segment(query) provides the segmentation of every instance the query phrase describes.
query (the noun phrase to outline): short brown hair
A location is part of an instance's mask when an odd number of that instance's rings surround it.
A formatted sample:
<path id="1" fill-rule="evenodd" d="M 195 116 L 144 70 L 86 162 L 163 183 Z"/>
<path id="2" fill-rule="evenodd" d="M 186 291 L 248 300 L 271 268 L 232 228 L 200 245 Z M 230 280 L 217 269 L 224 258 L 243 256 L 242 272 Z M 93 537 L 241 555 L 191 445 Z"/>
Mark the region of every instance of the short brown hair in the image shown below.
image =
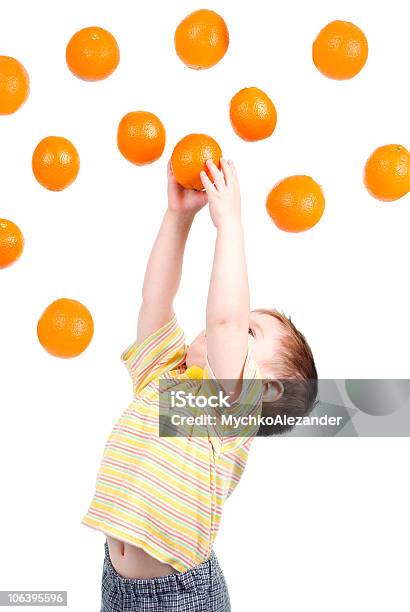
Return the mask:
<path id="1" fill-rule="evenodd" d="M 258 309 L 254 312 L 273 316 L 282 324 L 284 333 L 281 342 L 282 350 L 279 355 L 273 356 L 271 365 L 277 379 L 283 383 L 284 391 L 282 397 L 273 402 L 262 402 L 262 416 L 302 417 L 308 415 L 315 407 L 318 388 L 318 377 L 312 351 L 305 337 L 296 327 L 290 318 L 275 309 Z M 292 429 L 289 425 L 277 424 L 273 425 L 262 425 L 259 430 L 258 435 L 266 436 L 283 433 Z"/>

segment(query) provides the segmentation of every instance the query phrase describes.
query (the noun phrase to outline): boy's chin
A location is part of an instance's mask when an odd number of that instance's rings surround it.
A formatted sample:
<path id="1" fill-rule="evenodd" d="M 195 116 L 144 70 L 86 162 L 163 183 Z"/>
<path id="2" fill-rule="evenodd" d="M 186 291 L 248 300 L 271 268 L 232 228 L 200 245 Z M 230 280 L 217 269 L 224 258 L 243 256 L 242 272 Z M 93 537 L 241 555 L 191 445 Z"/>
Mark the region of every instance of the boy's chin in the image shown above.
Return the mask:
<path id="1" fill-rule="evenodd" d="M 205 355 L 202 355 L 194 351 L 190 352 L 190 351 L 187 352 L 186 361 L 186 365 L 188 368 L 194 366 L 200 367 L 200 368 L 204 369 L 205 365 Z"/>

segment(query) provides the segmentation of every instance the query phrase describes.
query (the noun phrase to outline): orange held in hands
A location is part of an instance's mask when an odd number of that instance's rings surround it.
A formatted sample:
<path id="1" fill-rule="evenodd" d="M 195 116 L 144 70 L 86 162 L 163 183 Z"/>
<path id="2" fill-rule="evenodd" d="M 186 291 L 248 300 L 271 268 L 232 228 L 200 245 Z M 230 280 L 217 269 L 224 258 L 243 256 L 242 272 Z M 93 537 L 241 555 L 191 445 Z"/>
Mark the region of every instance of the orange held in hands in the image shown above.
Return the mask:
<path id="1" fill-rule="evenodd" d="M 6 268 L 14 263 L 21 256 L 24 246 L 24 239 L 21 231 L 17 225 L 8 220 L 0 218 L 0 269 Z"/>
<path id="2" fill-rule="evenodd" d="M 4 56 L 0 56 L 0 115 L 8 115 L 17 111 L 24 103 L 28 97 L 30 88 L 29 77 L 23 65 L 17 60 L 11 57 Z"/>
<path id="3" fill-rule="evenodd" d="M 202 190 L 203 187 L 200 175 L 201 170 L 205 170 L 212 181 L 212 178 L 206 165 L 207 159 L 212 159 L 216 166 L 220 168 L 220 160 L 222 156 L 221 148 L 215 140 L 206 134 L 189 134 L 178 142 L 173 151 L 171 158 L 171 164 L 173 173 L 177 182 L 187 189 Z"/>
<path id="4" fill-rule="evenodd" d="M 369 158 L 366 164 L 364 174 L 364 182 L 370 194 L 381 201 L 394 201 L 406 195 L 410 190 L 410 153 L 404 146 L 395 144 L 389 144 L 376 149 Z"/>
<path id="5" fill-rule="evenodd" d="M 266 93 L 255 87 L 249 87 L 241 90 L 233 96 L 230 105 L 230 118 L 232 126 L 237 135 L 247 141 L 258 141 L 269 137 L 273 132 L 276 126 L 277 120 L 277 114 L 274 104 Z"/>
<path id="6" fill-rule="evenodd" d="M 338 80 L 350 79 L 358 74 L 364 66 L 367 60 L 368 54 L 368 45 L 366 37 L 362 30 L 352 23 L 344 21 L 333 21 L 323 28 L 317 37 L 313 44 L 312 53 L 314 63 L 318 70 L 327 77 Z"/>
<path id="7" fill-rule="evenodd" d="M 286 178 L 275 185 L 267 198 L 266 207 L 270 216 L 279 229 L 289 232 L 301 232 L 309 229 L 316 225 L 322 216 L 325 206 L 325 199 L 320 185 L 308 176 L 298 175 Z"/>
<path id="8" fill-rule="evenodd" d="M 89 345 L 92 339 L 94 331 L 94 326 L 92 316 L 86 307 L 78 301 L 63 298 L 57 300 L 48 306 L 42 315 L 38 323 L 37 330 L 38 339 L 45 350 L 55 357 L 66 358 L 76 357 L 82 353 Z"/>
<path id="9" fill-rule="evenodd" d="M 80 164 L 78 152 L 72 143 L 64 137 L 50 136 L 42 140 L 37 146 L 33 154 L 32 163 L 32 167 L 34 175 L 38 182 L 44 187 L 53 191 L 60 191 L 71 185 L 78 175 Z"/>
<path id="10" fill-rule="evenodd" d="M 194 12 L 187 16 L 178 26 L 176 30 L 174 39 L 176 51 L 179 57 L 189 68 L 196 69 L 206 69 L 211 67 L 218 63 L 224 56 L 229 46 L 229 33 L 225 22 L 222 17 L 215 12 L 210 10 L 202 9 Z"/>
<path id="11" fill-rule="evenodd" d="M 66 61 L 69 68 L 73 74 L 81 79 L 88 81 L 95 81 L 104 79 L 111 75 L 118 66 L 120 58 L 120 54 L 118 45 L 113 35 L 105 29 L 98 27 L 87 27 L 75 33 L 69 42 L 66 49 Z"/>
<path id="12" fill-rule="evenodd" d="M 165 129 L 159 118 L 154 114 L 144 111 L 138 111 L 129 113 L 123 117 L 119 125 L 117 135 L 117 141 L 118 147 L 122 155 L 129 161 L 137 165 L 143 165 L 151 163 L 159 159 L 165 149 L 166 135 Z"/>

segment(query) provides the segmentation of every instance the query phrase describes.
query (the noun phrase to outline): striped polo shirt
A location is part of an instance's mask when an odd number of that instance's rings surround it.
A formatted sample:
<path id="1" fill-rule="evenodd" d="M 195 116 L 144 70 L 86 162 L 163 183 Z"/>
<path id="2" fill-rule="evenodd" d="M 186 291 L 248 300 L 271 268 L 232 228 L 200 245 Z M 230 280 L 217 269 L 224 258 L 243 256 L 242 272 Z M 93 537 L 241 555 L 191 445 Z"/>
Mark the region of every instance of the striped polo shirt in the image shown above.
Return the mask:
<path id="1" fill-rule="evenodd" d="M 183 333 L 174 316 L 170 321 L 137 346 L 135 342 L 120 356 L 131 376 L 133 387 L 133 400 L 116 423 L 105 445 L 101 465 L 97 476 L 95 492 L 87 513 L 82 519 L 82 523 L 118 540 L 140 547 L 150 555 L 182 572 L 192 568 L 209 558 L 220 523 L 224 503 L 236 486 L 244 470 L 250 446 L 256 429 L 241 430 L 241 437 L 225 436 L 221 428 L 212 428 L 207 436 L 164 437 L 159 435 L 159 379 L 178 382 L 185 377 L 200 392 L 202 380 L 197 380 L 199 368 L 185 368 L 187 347 Z M 261 407 L 261 388 L 259 371 L 248 350 L 243 373 L 244 380 L 252 382 L 245 384 L 235 405 L 245 405 L 256 415 Z M 208 363 L 202 374 L 205 381 L 214 377 Z"/>

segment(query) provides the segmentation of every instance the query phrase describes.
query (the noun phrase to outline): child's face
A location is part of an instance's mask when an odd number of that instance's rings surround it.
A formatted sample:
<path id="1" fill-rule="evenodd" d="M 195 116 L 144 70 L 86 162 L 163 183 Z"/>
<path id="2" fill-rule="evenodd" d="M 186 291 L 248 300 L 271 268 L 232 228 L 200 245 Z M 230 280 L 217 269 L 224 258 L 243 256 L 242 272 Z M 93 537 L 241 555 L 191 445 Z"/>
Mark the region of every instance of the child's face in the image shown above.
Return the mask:
<path id="1" fill-rule="evenodd" d="M 250 312 L 249 342 L 249 347 L 253 357 L 259 366 L 262 376 L 268 378 L 272 375 L 272 371 L 268 372 L 266 364 L 272 361 L 273 355 L 280 350 L 280 343 L 283 336 L 283 326 L 281 322 L 273 316 L 268 314 L 257 312 Z M 206 331 L 202 331 L 188 347 L 186 362 L 187 367 L 194 365 L 204 368 L 206 359 Z"/>

